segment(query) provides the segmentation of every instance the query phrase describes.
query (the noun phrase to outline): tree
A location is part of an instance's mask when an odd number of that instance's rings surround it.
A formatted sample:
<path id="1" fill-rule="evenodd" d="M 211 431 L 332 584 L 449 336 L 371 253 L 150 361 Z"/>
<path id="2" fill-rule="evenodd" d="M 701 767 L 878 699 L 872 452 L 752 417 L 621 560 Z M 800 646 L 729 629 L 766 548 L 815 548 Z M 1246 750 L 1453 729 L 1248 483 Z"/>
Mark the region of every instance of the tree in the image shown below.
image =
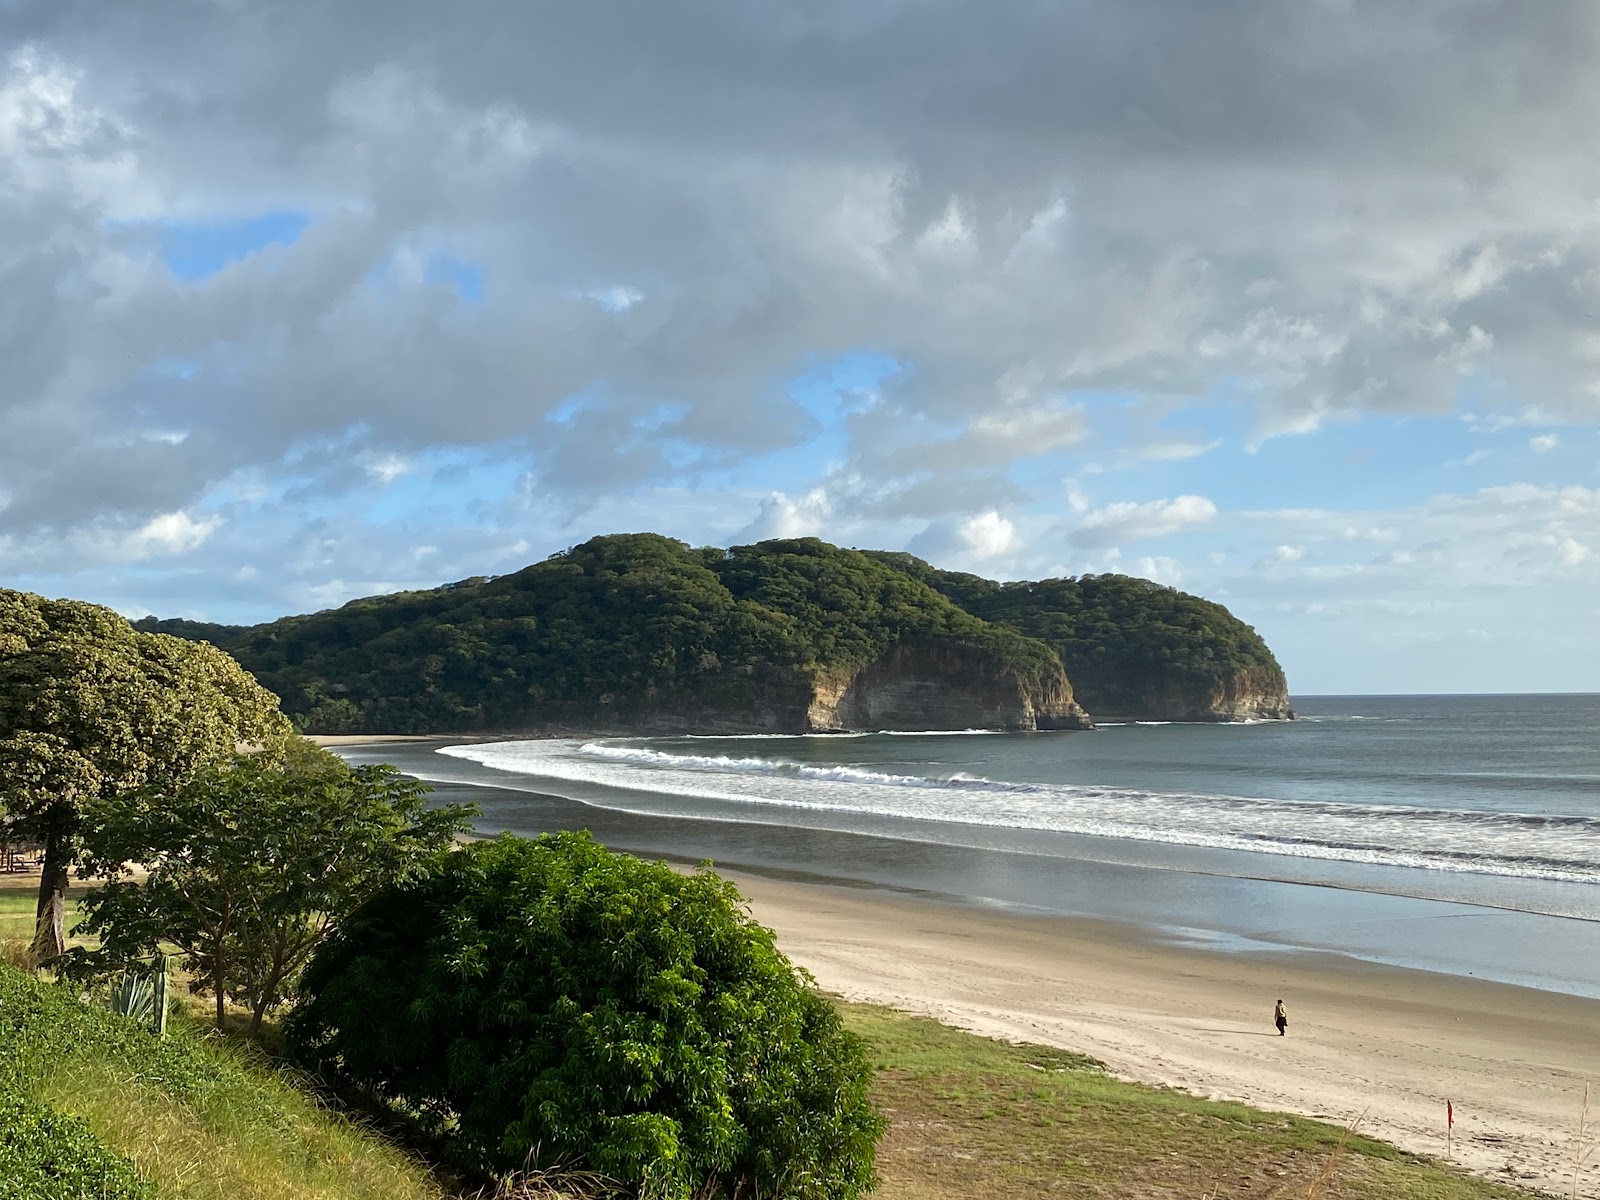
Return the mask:
<path id="1" fill-rule="evenodd" d="M 776 949 L 772 933 L 751 921 L 735 888 L 705 869 L 690 875 L 603 849 L 586 834 L 559 834 L 528 840 L 507 835 L 445 858 L 438 873 L 376 897 L 319 949 L 302 979 L 301 999 L 285 1028 L 291 1052 L 330 1081 L 419 1113 L 467 1166 L 492 1170 L 516 1169 L 528 1161 L 580 1163 L 656 1200 L 709 1196 L 852 1200 L 872 1186 L 874 1147 L 883 1125 L 868 1099 L 869 1065 L 830 1002 Z"/>
<path id="2" fill-rule="evenodd" d="M 137 631 L 111 610 L 75 601 L 58 601 L 0 588 L 0 809 L 13 831 L 42 840 L 45 850 L 32 955 L 37 962 L 58 956 L 65 947 L 64 906 L 69 871 L 78 854 L 83 805 L 113 798 L 149 783 L 176 787 L 206 765 L 234 755 L 241 743 L 256 742 L 271 753 L 290 733 L 275 698 L 226 654 L 207 644 Z"/>
<path id="3" fill-rule="evenodd" d="M 177 945 L 197 990 L 213 993 L 219 1028 L 230 996 L 248 1006 L 253 1035 L 331 928 L 373 894 L 409 882 L 470 823 L 471 810 L 461 806 L 426 808 L 427 787 L 382 764 L 352 769 L 335 756 L 301 741 L 293 745 L 283 766 L 248 754 L 196 774 L 174 789 L 153 786 L 92 808 L 84 836 L 85 868 L 111 880 L 85 897 L 82 930 L 100 935 L 101 950 L 80 957 L 86 964 L 114 967 L 152 953 L 161 942 Z M 140 880 L 127 864 L 141 863 L 149 872 Z"/>

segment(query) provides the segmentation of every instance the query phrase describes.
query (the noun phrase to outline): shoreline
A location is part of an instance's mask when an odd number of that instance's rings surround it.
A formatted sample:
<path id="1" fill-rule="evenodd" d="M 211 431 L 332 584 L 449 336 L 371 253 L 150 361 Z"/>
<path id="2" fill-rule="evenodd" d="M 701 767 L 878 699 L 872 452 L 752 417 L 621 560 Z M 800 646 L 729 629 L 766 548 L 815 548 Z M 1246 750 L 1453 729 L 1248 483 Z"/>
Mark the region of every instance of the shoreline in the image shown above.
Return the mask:
<path id="1" fill-rule="evenodd" d="M 1421 966 L 1393 965 L 1304 943 L 1237 940 L 1164 925 L 1139 908 L 1141 893 L 1194 886 L 1184 873 L 1155 867 L 1116 868 L 1138 883 L 1108 892 L 1093 863 L 1074 863 L 1071 872 L 1105 903 L 1091 915 L 1063 915 L 1001 899 L 999 882 L 986 893 L 963 891 L 945 855 L 908 865 L 914 842 L 891 847 L 872 837 L 629 813 L 571 798 L 499 786 L 489 779 L 436 784 L 446 796 L 484 801 L 483 833 L 588 827 L 608 846 L 687 865 L 708 859 L 747 896 L 754 918 L 776 931 L 780 948 L 831 992 L 928 1016 L 986 1036 L 1056 1045 L 1098 1057 L 1123 1078 L 1345 1123 L 1366 1112 L 1361 1129 L 1416 1154 L 1444 1158 L 1444 1103 L 1456 1106 L 1455 1162 L 1487 1177 L 1567 1193 L 1584 1083 L 1600 1083 L 1600 999 Z M 1245 883 L 1283 925 L 1379 912 L 1341 898 L 1368 894 L 1333 887 L 1225 879 Z M 1433 923 L 1416 915 L 1458 907 L 1421 900 L 1382 907 L 1384 938 L 1426 928 L 1432 940 L 1471 952 L 1484 929 L 1480 921 Z M 1290 1036 L 1279 1040 L 1269 1024 L 1274 999 L 1289 1005 Z M 792 836 L 805 858 L 788 858 L 779 836 Z M 1285 888 L 1310 899 L 1293 915 Z M 1549 916 L 1542 921 L 1594 928 L 1594 922 Z M 1195 892 L 1181 890 L 1162 899 L 1192 904 Z M 1017 862 L 991 862 L 988 870 L 1017 871 Z M 900 861 L 882 878 L 886 853 Z"/>
<path id="2" fill-rule="evenodd" d="M 1346 1124 L 1360 1116 L 1362 1131 L 1423 1156 L 1445 1159 L 1445 1102 L 1455 1106 L 1454 1162 L 1483 1176 L 1566 1193 L 1585 1082 L 1600 1083 L 1600 1001 L 1309 951 L 1234 953 L 1167 945 L 1134 926 L 1113 921 L 1000 912 L 885 892 L 782 880 L 735 870 L 718 870 L 742 890 L 754 918 L 777 933 L 779 947 L 831 993 L 927 1016 L 985 1036 L 1054 1045 L 1095 1056 L 1121 1078 Z M 1281 996 L 1289 1009 L 1289 1036 L 1280 1039 L 1270 1025 L 1273 1002 Z M 1580 1195 L 1600 1195 L 1593 1182 Z"/>

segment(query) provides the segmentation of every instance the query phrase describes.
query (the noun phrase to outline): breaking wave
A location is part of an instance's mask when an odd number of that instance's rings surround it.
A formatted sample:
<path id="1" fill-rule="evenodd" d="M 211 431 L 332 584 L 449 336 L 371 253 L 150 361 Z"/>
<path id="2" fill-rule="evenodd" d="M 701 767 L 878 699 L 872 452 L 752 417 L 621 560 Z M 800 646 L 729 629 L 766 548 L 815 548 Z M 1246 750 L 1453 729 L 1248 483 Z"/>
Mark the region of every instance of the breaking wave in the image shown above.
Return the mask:
<path id="1" fill-rule="evenodd" d="M 1300 800 L 1061 783 L 1016 782 L 965 773 L 905 773 L 849 764 L 800 762 L 785 756 L 680 753 L 619 739 L 502 742 L 444 748 L 439 752 L 536 779 L 582 783 L 603 791 L 584 798 L 603 806 L 662 815 L 706 816 L 773 824 L 798 819 L 781 813 L 806 813 L 805 822 L 848 831 L 863 820 L 946 823 L 1127 839 L 1332 861 L 1600 884 L 1600 818 L 1415 805 Z"/>

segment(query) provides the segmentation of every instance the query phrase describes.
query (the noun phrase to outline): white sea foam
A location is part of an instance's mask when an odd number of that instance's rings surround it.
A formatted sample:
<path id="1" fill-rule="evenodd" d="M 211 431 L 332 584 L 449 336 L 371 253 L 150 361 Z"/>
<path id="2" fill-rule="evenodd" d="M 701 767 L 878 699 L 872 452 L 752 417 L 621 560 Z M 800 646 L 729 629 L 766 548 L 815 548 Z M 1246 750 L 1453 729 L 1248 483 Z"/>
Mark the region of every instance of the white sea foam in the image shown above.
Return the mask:
<path id="1" fill-rule="evenodd" d="M 1171 792 L 1060 783 L 1020 783 L 967 774 L 910 774 L 845 764 L 809 763 L 761 755 L 682 754 L 625 741 L 550 741 L 493 743 L 443 748 L 442 753 L 535 778 L 575 782 L 628 792 L 585 799 L 611 807 L 678 815 L 710 815 L 703 802 L 713 802 L 720 816 L 742 809 L 751 820 L 781 823 L 784 810 L 826 815 L 827 826 L 849 830 L 852 818 L 928 821 L 1130 839 L 1317 859 L 1600 884 L 1600 819 L 1423 807 Z"/>
<path id="2" fill-rule="evenodd" d="M 1037 790 L 1031 785 L 996 781 L 957 772 L 944 777 L 928 777 L 886 773 L 845 765 L 822 766 L 797 763 L 783 759 L 675 754 L 651 749 L 589 741 L 579 748 L 579 754 L 650 766 L 686 770 L 787 776 L 800 779 L 901 787 L 1016 792 Z"/>

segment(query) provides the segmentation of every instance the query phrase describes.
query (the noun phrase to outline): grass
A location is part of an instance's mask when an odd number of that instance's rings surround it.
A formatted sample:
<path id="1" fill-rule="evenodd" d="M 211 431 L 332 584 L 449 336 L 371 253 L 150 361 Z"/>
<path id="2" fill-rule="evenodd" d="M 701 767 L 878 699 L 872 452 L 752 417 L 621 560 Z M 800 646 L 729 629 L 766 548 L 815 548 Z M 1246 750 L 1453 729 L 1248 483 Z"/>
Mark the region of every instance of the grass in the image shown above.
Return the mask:
<path id="1" fill-rule="evenodd" d="M 880 1200 L 960 1200 L 984 1198 L 1086 1197 L 1152 1200 L 1156 1197 L 1322 1197 L 1326 1200 L 1528 1200 L 1530 1193 L 1485 1181 L 1327 1123 L 1200 1099 L 1180 1091 L 1119 1082 L 1105 1075 L 1092 1060 L 1053 1049 L 991 1041 L 924 1019 L 873 1006 L 844 1005 L 847 1024 L 867 1042 L 876 1071 L 876 1099 L 891 1121 L 879 1150 Z"/>
<path id="2" fill-rule="evenodd" d="M 0 873 L 0 962 L 8 962 L 14 966 L 24 966 L 35 931 L 39 877 L 37 871 Z M 77 901 L 88 889 L 87 885 L 75 882 L 68 888 L 68 902 L 65 916 L 69 945 L 95 945 L 97 940 L 70 934 L 78 915 Z"/>
<path id="3" fill-rule="evenodd" d="M 0 965 L 0 1098 L 69 1122 L 116 1159 L 129 1164 L 147 1186 L 144 1193 L 117 1192 L 118 1197 L 146 1193 L 167 1200 L 440 1200 L 446 1193 L 422 1164 L 371 1132 L 331 1112 L 248 1050 L 229 1046 L 184 1019 L 175 1022 L 168 1037 L 157 1041 L 124 1019 L 81 1003 L 69 992 Z M 0 1147 L 18 1140 L 33 1162 L 50 1152 L 49 1140 L 0 1126 Z M 33 1191 L 16 1194 L 74 1200 L 85 1191 Z M 97 1166 L 91 1153 L 77 1156 Z"/>
<path id="4" fill-rule="evenodd" d="M 133 1071 L 90 1062 L 57 1075 L 39 1097 L 60 1111 L 79 1118 L 109 1147 L 131 1161 L 160 1197 L 206 1200 L 439 1200 L 445 1193 L 416 1162 L 357 1125 L 339 1119 L 296 1090 L 268 1074 L 237 1068 L 228 1083 L 200 1099 L 180 1098 L 145 1082 Z"/>

